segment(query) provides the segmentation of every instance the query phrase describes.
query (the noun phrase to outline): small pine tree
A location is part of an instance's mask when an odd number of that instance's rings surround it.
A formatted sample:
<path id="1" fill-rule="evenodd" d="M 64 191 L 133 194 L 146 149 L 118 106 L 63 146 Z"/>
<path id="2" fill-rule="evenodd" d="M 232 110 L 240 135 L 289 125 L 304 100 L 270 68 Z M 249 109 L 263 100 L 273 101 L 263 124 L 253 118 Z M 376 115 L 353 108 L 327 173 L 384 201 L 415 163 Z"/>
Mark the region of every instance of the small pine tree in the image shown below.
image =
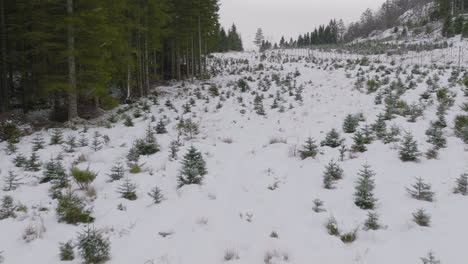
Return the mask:
<path id="1" fill-rule="evenodd" d="M 394 125 L 393 124 L 390 128 L 390 130 L 386 135 L 383 140 L 384 143 L 387 144 L 394 142 L 398 142 L 399 141 L 400 129 L 398 126 Z"/>
<path id="2" fill-rule="evenodd" d="M 39 160 L 39 157 L 38 157 L 36 152 L 32 152 L 30 158 L 26 161 L 24 165 L 24 169 L 27 171 L 32 171 L 36 172 L 40 170 L 42 164 L 41 163 Z"/>
<path id="3" fill-rule="evenodd" d="M 51 159 L 50 161 L 45 164 L 42 178 L 40 179 L 40 183 L 46 183 L 56 178 L 62 178 L 64 173 L 65 174 L 66 174 L 65 169 L 61 163 L 61 162 L 57 160 Z"/>
<path id="4" fill-rule="evenodd" d="M 431 123 L 431 127 L 428 129 L 427 129 L 425 133 L 428 137 L 427 142 L 433 144 L 437 149 L 444 148 L 446 147 L 446 143 L 447 141 L 445 137 L 444 136 L 442 128 L 439 127 L 434 125 L 434 123 Z"/>
<path id="5" fill-rule="evenodd" d="M 369 209 L 375 209 L 375 204 L 378 199 L 374 198 L 373 191 L 375 187 L 374 179 L 375 173 L 371 170 L 369 165 L 365 164 L 367 165 L 363 165 L 363 169 L 360 170 L 358 174 L 359 176 L 355 190 L 354 197 L 355 195 L 355 205 L 364 210 Z"/>
<path id="6" fill-rule="evenodd" d="M 377 213 L 373 212 L 368 212 L 366 221 L 364 223 L 364 229 L 367 230 L 377 230 L 381 228 L 380 224 L 379 223 L 379 216 Z"/>
<path id="7" fill-rule="evenodd" d="M 52 135 L 50 139 L 50 145 L 59 145 L 63 143 L 63 134 L 61 130 L 57 128 L 53 130 Z"/>
<path id="8" fill-rule="evenodd" d="M 367 147 L 365 146 L 366 142 L 366 139 L 364 135 L 361 131 L 356 131 L 353 137 L 354 143 L 351 147 L 352 151 L 355 152 L 363 152 L 367 151 Z"/>
<path id="9" fill-rule="evenodd" d="M 339 147 L 342 143 L 343 141 L 344 140 L 340 138 L 340 134 L 338 133 L 336 129 L 332 129 L 326 136 L 326 138 L 321 142 L 321 146 L 327 146 L 333 148 Z"/>
<path id="10" fill-rule="evenodd" d="M 179 150 L 179 147 L 180 145 L 178 141 L 174 140 L 175 141 L 171 141 L 169 147 L 170 152 L 169 157 L 170 160 L 177 160 L 177 154 Z"/>
<path id="11" fill-rule="evenodd" d="M 411 189 L 409 188 L 406 189 L 409 194 L 414 198 L 418 200 L 429 201 L 433 201 L 434 192 L 431 191 L 431 185 L 424 182 L 422 178 L 418 177 L 415 184 L 414 185 L 413 184 Z"/>
<path id="12" fill-rule="evenodd" d="M 74 260 L 75 256 L 74 255 L 74 249 L 72 243 L 72 241 L 69 241 L 65 243 L 61 243 L 59 249 L 60 253 L 59 253 L 61 262 L 62 261 L 69 261 Z"/>
<path id="13" fill-rule="evenodd" d="M 461 175 L 460 176 L 456 181 L 456 186 L 454 189 L 454 193 L 458 193 L 466 196 L 467 194 L 468 196 L 468 173 L 465 173 Z"/>
<path id="14" fill-rule="evenodd" d="M 151 191 L 147 194 L 154 200 L 152 201 L 156 204 L 159 204 L 164 198 L 162 194 L 160 189 L 156 186 L 155 187 L 151 189 Z"/>
<path id="15" fill-rule="evenodd" d="M 340 232 L 336 221 L 334 217 L 330 217 L 327 222 L 325 226 L 329 235 L 336 236 L 340 236 Z"/>
<path id="16" fill-rule="evenodd" d="M 323 207 L 324 203 L 323 201 L 319 199 L 316 199 L 313 201 L 314 205 L 312 209 L 314 212 L 318 213 L 326 211 Z"/>
<path id="17" fill-rule="evenodd" d="M 77 147 L 76 141 L 76 137 L 74 136 L 68 136 L 66 142 L 65 140 L 65 144 L 64 148 L 65 152 L 70 153 L 74 152 L 76 147 Z"/>
<path id="18" fill-rule="evenodd" d="M 121 194 L 121 197 L 128 200 L 132 200 L 132 201 L 137 199 L 137 195 L 136 192 L 137 186 L 129 179 L 127 177 L 119 187 L 118 189 L 118 193 Z"/>
<path id="19" fill-rule="evenodd" d="M 164 121 L 162 119 L 160 120 L 159 121 L 156 126 L 156 133 L 159 134 L 163 134 L 167 133 L 166 125 Z"/>
<path id="20" fill-rule="evenodd" d="M 43 137 L 39 134 L 37 134 L 33 139 L 33 144 L 32 149 L 33 151 L 37 151 L 41 149 L 44 149 L 44 145 L 45 143 Z"/>
<path id="21" fill-rule="evenodd" d="M 16 175 L 11 169 L 8 173 L 8 177 L 7 175 L 4 180 L 4 185 L 3 190 L 6 192 L 16 190 L 21 184 L 21 180 L 18 175 Z"/>
<path id="22" fill-rule="evenodd" d="M 318 152 L 317 145 L 315 144 L 315 140 L 313 140 L 310 136 L 306 141 L 304 147 L 303 145 L 303 149 L 299 151 L 300 156 L 303 160 L 310 157 L 315 158 Z"/>
<path id="23" fill-rule="evenodd" d="M 16 153 L 17 149 L 16 144 L 13 140 L 8 140 L 7 142 L 7 146 L 5 150 L 8 156 L 9 155 L 13 155 L 11 154 Z"/>
<path id="24" fill-rule="evenodd" d="M 324 176 L 324 178 L 329 177 L 330 177 L 334 180 L 339 180 L 343 178 L 343 171 L 338 164 L 333 160 L 331 160 L 328 164 L 325 169 Z"/>
<path id="25" fill-rule="evenodd" d="M 27 162 L 27 158 L 23 155 L 22 154 L 18 154 L 13 160 L 13 164 L 14 163 L 16 167 L 25 167 Z"/>
<path id="26" fill-rule="evenodd" d="M 345 119 L 343 125 L 343 131 L 346 133 L 354 133 L 359 125 L 359 120 L 355 117 L 354 117 L 350 114 L 348 114 Z"/>
<path id="27" fill-rule="evenodd" d="M 373 131 L 378 139 L 382 139 L 386 136 L 387 132 L 386 124 L 384 116 L 381 114 L 379 114 L 376 121 L 371 127 Z"/>
<path id="28" fill-rule="evenodd" d="M 431 251 L 430 251 L 427 256 L 428 257 L 422 257 L 421 260 L 423 264 L 441 264 L 441 262 L 435 257 L 433 252 Z"/>
<path id="29" fill-rule="evenodd" d="M 413 137 L 410 133 L 407 133 L 404 137 L 402 142 L 400 146 L 399 153 L 400 159 L 403 161 L 416 161 L 420 155 L 417 144 Z"/>
<path id="30" fill-rule="evenodd" d="M 12 197 L 8 195 L 6 195 L 2 197 L 0 209 L 0 220 L 2 220 L 8 218 L 12 218 L 16 217 L 15 210 L 16 212 L 17 206 L 15 205 Z"/>
<path id="31" fill-rule="evenodd" d="M 127 127 L 133 127 L 134 125 L 134 124 L 131 117 L 127 115 L 126 115 L 124 119 L 124 125 Z"/>
<path id="32" fill-rule="evenodd" d="M 85 262 L 85 264 L 91 264 L 102 263 L 110 259 L 110 243 L 108 239 L 103 236 L 101 231 L 94 228 L 88 227 L 84 231 L 78 234 L 77 243 L 78 250 L 80 255 Z"/>
<path id="33" fill-rule="evenodd" d="M 179 182 L 178 186 L 179 188 L 185 185 L 192 184 L 201 184 L 205 175 L 207 174 L 206 165 L 202 155 L 196 148 L 192 146 L 184 157 L 182 164 L 182 168 L 179 174 L 178 181 Z"/>
<path id="34" fill-rule="evenodd" d="M 414 213 L 413 214 L 413 221 L 417 224 L 421 226 L 426 226 L 426 227 L 430 226 L 430 215 L 426 213 L 427 212 L 423 209 L 419 209 Z"/>
<path id="35" fill-rule="evenodd" d="M 78 142 L 78 144 L 80 147 L 84 147 L 88 146 L 88 140 L 85 133 L 81 133 L 80 138 Z"/>
<path id="36" fill-rule="evenodd" d="M 95 131 L 94 136 L 93 134 L 93 139 L 91 143 L 91 149 L 95 151 L 97 151 L 101 149 L 102 147 L 102 141 L 99 139 L 101 136 L 98 131 Z"/>
<path id="37" fill-rule="evenodd" d="M 363 128 L 362 131 L 363 136 L 364 144 L 371 144 L 374 139 L 373 134 L 373 132 L 370 126 L 366 124 Z"/>
<path id="38" fill-rule="evenodd" d="M 345 146 L 347 145 L 342 144 L 339 150 L 340 154 L 340 161 L 344 161 L 344 159 L 345 155 L 348 150 L 349 149 Z"/>
<path id="39" fill-rule="evenodd" d="M 125 169 L 122 163 L 119 162 L 114 165 L 113 165 L 111 169 L 111 173 L 109 175 L 111 181 L 117 181 L 123 178 L 125 174 Z"/>
<path id="40" fill-rule="evenodd" d="M 68 224 L 89 223 L 94 221 L 94 219 L 91 215 L 91 210 L 86 208 L 87 207 L 84 199 L 79 196 L 75 194 L 70 190 L 64 194 L 59 196 L 57 200 L 58 200 L 58 204 L 56 210 L 57 216 L 59 222 L 64 222 Z"/>

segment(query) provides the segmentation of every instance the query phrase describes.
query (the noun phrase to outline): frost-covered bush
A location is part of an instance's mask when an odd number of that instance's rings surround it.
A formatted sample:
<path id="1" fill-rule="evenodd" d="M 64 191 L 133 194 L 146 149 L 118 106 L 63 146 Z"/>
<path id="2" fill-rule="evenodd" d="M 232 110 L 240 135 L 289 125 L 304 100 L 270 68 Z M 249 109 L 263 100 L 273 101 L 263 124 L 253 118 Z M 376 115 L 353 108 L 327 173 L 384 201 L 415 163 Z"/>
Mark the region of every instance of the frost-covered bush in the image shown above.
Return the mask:
<path id="1" fill-rule="evenodd" d="M 91 227 L 87 227 L 87 228 L 78 234 L 77 241 L 77 246 L 79 254 L 83 259 L 85 264 L 91 264 L 104 263 L 110 259 L 110 241 L 102 235 L 102 231 L 96 229 Z"/>
<path id="2" fill-rule="evenodd" d="M 84 199 L 77 195 L 71 191 L 67 191 L 66 193 L 58 197 L 58 204 L 56 210 L 57 215 L 59 222 L 64 222 L 70 224 L 85 223 L 89 223 L 94 221 L 94 219 L 91 215 L 91 210 L 87 208 L 87 205 Z"/>
<path id="3" fill-rule="evenodd" d="M 70 173 L 72 177 L 79 186 L 81 189 L 85 189 L 89 187 L 90 183 L 94 181 L 97 176 L 97 173 L 93 172 L 88 169 L 84 170 L 81 170 L 75 167 L 71 169 Z"/>

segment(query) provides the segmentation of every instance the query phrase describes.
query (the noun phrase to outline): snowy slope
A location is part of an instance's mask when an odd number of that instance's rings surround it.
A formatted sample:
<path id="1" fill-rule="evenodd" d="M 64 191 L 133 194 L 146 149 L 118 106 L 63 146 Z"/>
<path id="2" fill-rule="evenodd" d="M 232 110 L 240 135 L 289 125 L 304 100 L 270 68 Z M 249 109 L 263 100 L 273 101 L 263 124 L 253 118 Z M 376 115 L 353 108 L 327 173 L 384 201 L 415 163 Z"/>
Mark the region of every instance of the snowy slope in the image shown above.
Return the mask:
<path id="1" fill-rule="evenodd" d="M 398 143 L 385 144 L 375 140 L 364 153 L 347 153 L 344 161 L 339 163 L 344 171 L 344 179 L 337 182 L 335 190 L 322 188 L 322 174 L 330 159 L 339 160 L 339 150 L 321 146 L 316 158 L 303 160 L 292 155 L 292 150 L 300 148 L 309 135 L 319 143 L 332 128 L 336 128 L 345 139 L 348 147 L 353 144 L 352 135 L 342 133 L 342 122 L 347 114 L 363 113 L 367 120 L 360 125 L 372 124 L 385 105 L 374 105 L 375 94 L 367 94 L 353 87 L 361 68 L 369 78 L 383 74 L 374 70 L 380 65 L 344 67 L 335 69 L 329 61 L 309 61 L 273 56 L 261 61 L 258 53 L 233 53 L 214 56 L 212 69 L 221 73 L 209 82 L 217 85 L 225 100 L 208 95 L 208 85 L 187 82 L 159 88 L 158 105 L 151 104 L 149 112 L 134 120 L 135 127 L 125 127 L 122 120 L 108 128 L 90 126 L 85 135 L 91 140 L 95 130 L 111 139 L 99 152 L 86 147 L 78 148 L 75 153 L 64 153 L 60 146 L 50 146 L 38 151 L 41 161 L 45 162 L 61 153 L 67 169 L 83 154 L 86 159 L 77 166 L 98 172 L 98 178 L 91 184 L 97 193 L 96 198 L 89 198 L 96 220 L 92 225 L 102 230 L 111 243 L 111 264 L 146 263 L 190 264 L 195 263 L 223 263 L 227 250 L 235 251 L 239 257 L 231 263 L 327 263 L 332 264 L 355 263 L 403 264 L 417 263 L 432 250 L 442 263 L 455 264 L 467 263 L 468 255 L 464 241 L 467 236 L 468 197 L 452 193 L 456 178 L 468 171 L 468 146 L 454 136 L 452 128 L 455 115 L 463 113 L 458 106 L 466 101 L 459 84 L 448 89 L 456 93 L 455 104 L 447 113 L 447 148 L 441 149 L 437 160 L 429 160 L 422 156 L 419 162 L 402 162 L 398 157 Z M 21 175 L 23 184 L 15 191 L 5 192 L 0 190 L 0 196 L 8 194 L 28 208 L 27 213 L 18 212 L 17 217 L 0 220 L 0 249 L 7 264 L 40 263 L 62 263 L 58 256 L 59 243 L 75 238 L 85 225 L 74 226 L 58 222 L 55 212 L 56 202 L 47 195 L 50 184 L 38 184 L 42 171 L 35 173 L 14 167 L 11 156 L 0 152 L 1 177 L 6 177 L 10 169 Z M 136 201 L 124 200 L 117 192 L 120 182 L 108 182 L 108 174 L 115 161 L 124 160 L 133 140 L 143 137 L 151 118 L 169 120 L 168 134 L 156 135 L 162 151 L 141 159 L 144 171 L 138 174 L 125 174 L 138 185 Z M 375 172 L 377 209 L 383 229 L 375 231 L 362 230 L 368 212 L 354 205 L 353 194 L 358 172 L 366 162 Z M 208 173 L 202 185 L 187 186 L 177 189 L 177 176 L 181 167 L 180 160 L 190 146 L 194 146 L 202 152 L 207 164 Z M 387 122 L 387 126 L 394 124 L 414 135 L 422 153 L 432 147 L 426 140 L 425 130 L 435 118 L 437 104 L 433 94 L 433 101 L 415 123 L 408 122 L 401 116 Z M 177 138 L 176 119 L 182 115 L 186 118 L 190 117 L 200 125 L 200 134 L 191 140 L 183 139 L 178 161 L 169 161 L 169 142 Z M 426 80 L 438 74 L 441 87 L 447 87 L 452 69 L 420 68 L 428 74 L 416 76 L 420 79 L 415 89 L 409 90 L 401 97 L 408 103 L 416 102 L 427 87 Z M 405 189 L 415 182 L 415 177 L 423 177 L 436 194 L 434 203 L 411 199 Z M 324 225 L 332 215 L 343 233 L 358 229 L 356 241 L 347 245 L 337 237 L 328 234 Z M 271 80 L 271 74 L 277 74 L 283 81 L 288 75 L 294 87 L 303 86 L 302 103 L 289 95 L 287 89 Z M 412 222 L 412 215 L 419 208 L 425 208 L 432 218 L 431 227 L 421 227 Z M 27 226 L 46 228 L 40 237 L 28 243 L 21 238 Z M 254 92 L 264 95 L 265 116 L 257 115 L 253 109 Z M 161 188 L 166 199 L 160 204 L 154 205 L 147 193 L 156 185 Z M 18 152 L 28 156 L 31 152 L 31 141 L 37 134 L 22 138 Z M 249 92 L 241 93 L 234 83 L 244 77 L 251 77 Z M 270 108 L 278 90 L 281 95 L 285 113 Z M 314 198 L 324 201 L 325 212 L 317 213 L 312 210 Z M 197 100 L 190 113 L 183 114 L 182 106 L 191 98 Z M 404 80 L 411 74 L 412 65 L 403 65 L 399 77 Z M 391 80 L 397 80 L 397 66 L 386 65 Z M 77 130 L 65 129 L 63 134 L 79 136 L 83 126 L 78 125 Z M 194 89 L 204 87 L 200 92 L 210 100 L 196 99 Z M 259 82 L 265 83 L 266 78 L 272 82 L 268 89 L 259 90 Z M 167 99 L 171 100 L 178 113 L 163 105 Z M 47 143 L 53 131 L 40 131 Z M 257 68 L 260 62 L 266 70 L 246 71 Z M 119 203 L 127 208 L 123 211 L 117 209 Z M 243 98 L 244 108 L 238 101 L 238 96 Z M 271 238 L 271 232 L 277 232 L 278 238 Z M 163 238 L 159 232 L 172 233 Z M 79 257 L 70 263 L 82 263 Z M 267 255 L 277 255 L 270 262 Z M 273 138 L 281 143 L 269 144 Z M 4 149 L 7 143 L 0 143 L 0 149 Z M 293 77 L 297 69 L 301 76 Z"/>

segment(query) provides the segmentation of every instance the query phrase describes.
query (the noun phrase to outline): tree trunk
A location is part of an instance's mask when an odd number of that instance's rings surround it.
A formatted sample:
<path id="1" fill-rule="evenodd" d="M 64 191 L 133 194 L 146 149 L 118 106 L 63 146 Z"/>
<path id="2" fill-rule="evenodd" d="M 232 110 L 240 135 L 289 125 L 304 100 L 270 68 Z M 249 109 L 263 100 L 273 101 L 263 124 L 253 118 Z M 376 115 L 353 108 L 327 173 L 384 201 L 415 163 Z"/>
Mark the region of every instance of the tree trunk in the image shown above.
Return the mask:
<path id="1" fill-rule="evenodd" d="M 68 112 L 68 119 L 71 120 L 78 118 L 78 110 L 77 103 L 78 99 L 77 92 L 76 71 L 75 52 L 75 39 L 73 25 L 72 20 L 68 21 L 67 29 L 68 55 L 68 72 L 69 70 L 68 76 L 69 82 L 68 105 L 69 103 Z M 66 5 L 67 12 L 69 20 L 73 18 L 73 0 L 67 0 Z"/>
<path id="2" fill-rule="evenodd" d="M 1 38 L 0 43 L 1 46 L 0 51 L 1 55 L 0 56 L 1 63 L 0 64 L 0 103 L 0 112 L 5 112 L 8 110 L 9 98 L 9 89 L 7 83 L 7 73 L 6 52 L 7 54 L 6 47 L 6 27 L 4 5 L 4 0 L 0 0 L 0 29 L 1 33 L 0 38 Z"/>
<path id="3" fill-rule="evenodd" d="M 201 76 L 203 74 L 202 71 L 202 43 L 201 32 L 201 28 L 200 15 L 198 18 L 198 25 L 199 49 L 199 75 Z"/>

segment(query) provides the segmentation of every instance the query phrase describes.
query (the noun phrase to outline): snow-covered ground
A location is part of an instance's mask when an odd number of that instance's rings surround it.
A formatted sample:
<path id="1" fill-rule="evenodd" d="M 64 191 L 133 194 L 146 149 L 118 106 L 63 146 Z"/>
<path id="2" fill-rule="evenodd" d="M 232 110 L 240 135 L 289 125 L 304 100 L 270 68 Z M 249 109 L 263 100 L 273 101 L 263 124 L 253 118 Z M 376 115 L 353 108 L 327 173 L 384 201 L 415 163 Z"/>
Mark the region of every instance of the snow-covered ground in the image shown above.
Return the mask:
<path id="1" fill-rule="evenodd" d="M 107 127 L 89 126 L 86 136 L 91 141 L 95 131 L 108 136 L 111 141 L 100 150 L 94 151 L 89 147 L 80 147 L 73 153 L 65 153 L 61 146 L 47 146 L 37 152 L 43 163 L 61 154 L 67 170 L 75 162 L 80 169 L 89 168 L 99 174 L 91 185 L 97 193 L 95 198 L 87 198 L 93 209 L 94 227 L 101 229 L 110 240 L 112 257 L 108 263 L 118 264 L 141 263 L 199 264 L 224 263 L 227 251 L 237 252 L 238 257 L 230 263 L 311 263 L 344 264 L 348 263 L 389 264 L 423 263 L 419 260 L 431 251 L 445 264 L 462 264 L 468 261 L 465 241 L 468 236 L 468 197 L 452 193 L 456 180 L 462 173 L 468 173 L 468 146 L 455 136 L 452 129 L 454 117 L 463 112 L 458 106 L 467 101 L 459 85 L 449 86 L 447 80 L 452 73 L 452 69 L 420 68 L 425 74 L 415 75 L 416 88 L 405 91 L 401 98 L 409 104 L 417 101 L 427 88 L 426 80 L 435 75 L 440 77 L 439 86 L 456 93 L 455 104 L 447 111 L 447 147 L 440 150 L 438 159 L 429 160 L 421 155 L 419 162 L 402 162 L 398 155 L 398 143 L 384 144 L 380 139 L 373 142 L 364 153 L 347 153 L 339 164 L 344 171 L 344 178 L 336 183 L 336 189 L 323 189 L 322 178 L 325 167 L 332 159 L 339 160 L 338 148 L 319 147 L 320 152 L 316 157 L 303 160 L 294 155 L 294 150 L 300 149 L 308 137 L 314 138 L 318 144 L 333 127 L 338 130 L 349 148 L 353 143 L 352 134 L 343 134 L 342 126 L 345 115 L 362 113 L 366 119 L 361 125 L 373 124 L 378 114 L 383 112 L 385 106 L 373 104 L 376 93 L 368 94 L 355 88 L 356 74 L 371 77 L 384 75 L 385 70 L 376 72 L 379 63 L 368 66 L 348 65 L 338 62 L 343 67 L 336 67 L 329 61 L 308 61 L 291 56 L 278 57 L 273 54 L 262 61 L 259 53 L 216 54 L 212 62 L 212 70 L 221 72 L 207 83 L 216 84 L 222 96 L 210 96 L 206 82 L 176 83 L 167 87 L 159 87 L 158 105 L 147 99 L 151 109 L 135 119 L 133 127 L 123 126 L 124 119 Z M 21 176 L 23 184 L 15 191 L 0 191 L 0 196 L 11 195 L 15 202 L 27 206 L 27 212 L 17 212 L 17 217 L 0 220 L 0 250 L 7 264 L 42 263 L 66 263 L 59 260 L 59 243 L 74 239 L 85 224 L 75 226 L 58 222 L 55 210 L 57 202 L 49 197 L 50 183 L 38 184 L 43 171 L 28 172 L 14 166 L 12 160 L 16 154 L 8 155 L 2 150 L 8 145 L 0 142 L 0 159 L 1 177 L 7 177 L 9 169 Z M 121 198 L 117 190 L 121 182 L 109 182 L 110 168 L 119 160 L 124 162 L 133 140 L 144 137 L 146 129 L 151 122 L 151 116 L 168 121 L 168 134 L 155 135 L 162 151 L 140 159 L 144 171 L 137 174 L 125 173 L 137 186 L 138 200 L 131 201 Z M 359 170 L 367 163 L 375 172 L 376 211 L 383 228 L 375 231 L 362 229 L 368 213 L 354 205 L 354 190 Z M 203 153 L 208 172 L 202 184 L 177 188 L 177 180 L 183 156 L 192 145 Z M 436 118 L 437 101 L 433 93 L 423 114 L 414 124 L 399 116 L 387 122 L 387 127 L 394 124 L 414 135 L 421 153 L 432 147 L 426 140 L 425 131 Z M 177 138 L 176 124 L 181 116 L 195 120 L 201 131 L 193 140 L 183 139 L 178 160 L 169 160 L 169 143 Z M 417 177 L 421 177 L 432 186 L 435 196 L 434 202 L 414 200 L 406 191 Z M 339 237 L 328 235 L 325 225 L 332 215 L 342 233 L 358 230 L 356 242 L 343 243 Z M 399 76 L 406 85 L 413 66 L 384 64 L 391 82 Z M 22 138 L 17 152 L 29 157 L 33 138 L 39 133 L 48 143 L 53 130 L 48 130 Z M 431 227 L 422 227 L 413 222 L 412 213 L 423 207 L 431 216 Z M 155 185 L 161 189 L 166 200 L 155 205 L 147 194 Z M 28 225 L 43 231 L 39 237 L 30 242 L 24 241 L 23 234 Z M 253 108 L 255 94 L 264 95 L 263 105 L 267 115 L 258 115 Z M 318 213 L 312 210 L 315 198 L 322 200 L 326 211 Z M 76 130 L 64 129 L 64 136 L 75 135 L 79 139 L 84 126 L 79 125 Z M 242 93 L 235 82 L 246 77 L 250 90 Z M 190 112 L 183 114 L 183 106 L 191 97 L 196 101 Z M 278 92 L 280 108 L 270 109 Z M 296 99 L 297 89 L 302 86 L 302 102 Z M 164 106 L 169 98 L 178 112 Z M 199 87 L 202 99 L 195 98 L 195 92 Z M 126 113 L 132 116 L 137 104 Z M 273 74 L 280 78 L 278 83 L 271 79 Z M 72 263 L 82 263 L 78 256 Z M 78 194 L 86 197 L 84 192 L 77 190 Z M 118 210 L 119 203 L 126 209 Z M 164 237 L 159 233 L 171 233 Z M 284 113 L 278 112 L 283 105 Z"/>

